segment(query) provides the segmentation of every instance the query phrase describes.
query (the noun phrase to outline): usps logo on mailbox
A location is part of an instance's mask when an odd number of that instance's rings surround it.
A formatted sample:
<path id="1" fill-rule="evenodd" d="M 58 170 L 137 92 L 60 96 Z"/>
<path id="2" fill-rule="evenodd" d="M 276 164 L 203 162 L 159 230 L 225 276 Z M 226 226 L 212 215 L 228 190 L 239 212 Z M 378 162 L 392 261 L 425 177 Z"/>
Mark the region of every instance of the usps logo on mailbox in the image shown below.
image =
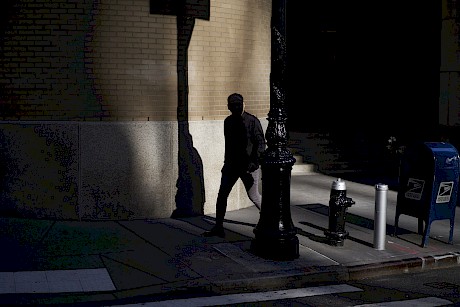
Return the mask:
<path id="1" fill-rule="evenodd" d="M 439 187 L 436 199 L 436 203 L 445 203 L 450 202 L 451 197 L 453 189 L 454 183 L 455 182 L 451 181 L 449 182 L 441 182 Z"/>
<path id="2" fill-rule="evenodd" d="M 408 181 L 407 185 L 407 189 L 404 195 L 408 199 L 416 200 L 420 200 L 422 196 L 423 190 L 426 181 L 422 180 L 413 178 L 409 178 Z"/>

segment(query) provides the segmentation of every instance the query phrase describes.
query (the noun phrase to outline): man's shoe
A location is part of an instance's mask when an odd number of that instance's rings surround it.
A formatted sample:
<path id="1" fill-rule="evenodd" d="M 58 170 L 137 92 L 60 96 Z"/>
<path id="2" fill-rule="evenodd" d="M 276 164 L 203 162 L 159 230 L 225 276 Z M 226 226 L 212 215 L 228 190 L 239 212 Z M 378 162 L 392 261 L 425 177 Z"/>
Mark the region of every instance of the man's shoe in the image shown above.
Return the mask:
<path id="1" fill-rule="evenodd" d="M 212 229 L 203 233 L 203 236 L 206 237 L 210 237 L 217 236 L 223 238 L 225 237 L 225 232 L 223 227 L 213 227 Z"/>

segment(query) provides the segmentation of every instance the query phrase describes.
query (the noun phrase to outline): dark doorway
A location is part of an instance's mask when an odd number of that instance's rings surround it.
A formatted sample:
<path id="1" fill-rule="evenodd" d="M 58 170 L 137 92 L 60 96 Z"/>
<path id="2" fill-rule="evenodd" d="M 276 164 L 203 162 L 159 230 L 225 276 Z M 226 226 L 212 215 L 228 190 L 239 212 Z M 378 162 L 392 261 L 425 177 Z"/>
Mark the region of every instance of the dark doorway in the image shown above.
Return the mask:
<path id="1" fill-rule="evenodd" d="M 287 23 L 288 81 L 287 91 L 288 99 L 288 129 L 297 131 L 315 130 L 327 128 L 333 121 L 331 117 L 334 113 L 327 112 L 328 106 L 335 102 L 336 88 L 336 55 L 337 45 L 336 18 L 337 0 L 329 0 L 325 1 L 289 1 L 287 7 Z"/>
<path id="2" fill-rule="evenodd" d="M 288 129 L 297 131 L 340 130 L 390 130 L 394 133 L 402 131 L 420 136 L 436 127 L 438 122 L 441 4 L 439 1 L 406 2 L 358 2 L 330 0 L 323 1 L 290 1 L 287 8 L 288 84 Z"/>

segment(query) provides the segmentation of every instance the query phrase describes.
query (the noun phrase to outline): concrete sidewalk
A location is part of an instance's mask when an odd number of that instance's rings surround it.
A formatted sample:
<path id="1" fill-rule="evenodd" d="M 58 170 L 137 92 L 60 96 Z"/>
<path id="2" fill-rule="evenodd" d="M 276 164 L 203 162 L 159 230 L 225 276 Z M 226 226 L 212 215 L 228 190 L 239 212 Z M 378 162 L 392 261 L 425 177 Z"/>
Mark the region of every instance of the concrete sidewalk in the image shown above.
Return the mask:
<path id="1" fill-rule="evenodd" d="M 422 235 L 418 234 L 418 219 L 401 214 L 397 237 L 392 236 L 397 192 L 388 190 L 385 250 L 374 249 L 374 229 L 375 187 L 346 181 L 347 193 L 356 203 L 347 210 L 346 230 L 350 233 L 343 246 L 328 245 L 323 231 L 328 228 L 328 206 L 331 184 L 337 178 L 315 173 L 305 175 L 293 175 L 291 182 L 291 214 L 300 244 L 300 257 L 292 261 L 273 261 L 260 258 L 250 253 L 250 243 L 254 236 L 253 230 L 259 219 L 259 211 L 254 207 L 228 212 L 226 216 L 226 238 L 205 238 L 200 235 L 214 225 L 213 216 L 170 219 L 82 222 L 74 221 L 31 220 L 15 218 L 0 218 L 1 237 L 0 276 L 0 304 L 65 305 L 116 305 L 166 299 L 178 296 L 182 298 L 254 291 L 263 291 L 347 281 L 377 275 L 399 273 L 455 265 L 460 262 L 460 229 L 454 229 L 453 244 L 447 244 L 450 226 L 448 220 L 433 221 L 427 247 L 421 247 Z M 456 226 L 460 216 L 456 214 Z"/>

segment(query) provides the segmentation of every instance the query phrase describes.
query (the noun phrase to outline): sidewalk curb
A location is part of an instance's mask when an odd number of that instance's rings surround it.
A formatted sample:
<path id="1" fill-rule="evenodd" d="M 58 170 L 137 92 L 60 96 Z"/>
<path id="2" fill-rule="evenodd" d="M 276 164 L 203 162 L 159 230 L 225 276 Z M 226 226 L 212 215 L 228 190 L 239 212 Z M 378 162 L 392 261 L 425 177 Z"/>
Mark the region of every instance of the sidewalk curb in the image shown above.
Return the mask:
<path id="1" fill-rule="evenodd" d="M 155 296 L 167 297 L 181 293 L 185 296 L 189 293 L 198 293 L 218 295 L 260 291 L 273 291 L 291 288 L 296 288 L 328 283 L 345 282 L 380 276 L 414 272 L 418 272 L 426 270 L 456 266 L 460 265 L 460 253 L 447 253 L 449 254 L 421 257 L 416 257 L 408 259 L 353 266 L 348 267 L 343 265 L 309 268 L 310 271 L 295 270 L 291 271 L 268 272 L 263 276 L 259 275 L 254 277 L 242 276 L 232 276 L 237 278 L 232 278 L 210 281 L 205 278 L 196 281 L 196 284 L 187 283 L 186 287 L 181 291 L 177 287 L 170 290 L 163 288 L 163 293 L 157 292 Z M 119 300 L 133 292 L 125 290 L 124 295 L 114 294 Z M 138 298 L 150 296 L 141 294 Z"/>
<path id="2" fill-rule="evenodd" d="M 258 276 L 251 278 L 244 277 L 236 279 L 228 280 L 214 281 L 211 286 L 212 292 L 220 294 L 226 294 L 257 291 L 271 291 L 283 289 L 303 287 L 314 284 L 341 281 L 348 279 L 348 274 L 343 266 L 339 265 L 337 266 L 319 267 L 314 270 L 308 272 L 297 270 L 290 272 L 282 271 L 274 273 L 272 271 L 264 276 Z"/>
<path id="3" fill-rule="evenodd" d="M 460 265 L 460 253 L 454 252 L 446 254 L 434 256 L 417 257 L 401 260 L 391 261 L 369 264 L 353 266 L 348 267 L 349 280 L 357 280 L 365 278 L 369 278 L 378 276 L 405 273 L 419 272 L 425 270 L 458 266 Z"/>

